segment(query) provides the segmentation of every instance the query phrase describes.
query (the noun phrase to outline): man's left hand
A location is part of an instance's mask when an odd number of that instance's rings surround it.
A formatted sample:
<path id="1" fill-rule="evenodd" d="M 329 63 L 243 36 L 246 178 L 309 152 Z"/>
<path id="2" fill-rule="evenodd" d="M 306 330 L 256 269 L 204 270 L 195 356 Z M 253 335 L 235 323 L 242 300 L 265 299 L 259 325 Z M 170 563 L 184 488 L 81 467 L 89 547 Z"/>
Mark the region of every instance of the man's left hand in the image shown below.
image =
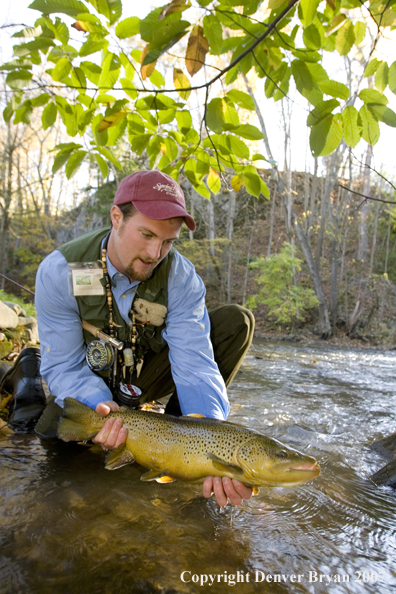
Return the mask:
<path id="1" fill-rule="evenodd" d="M 252 496 L 253 493 L 251 488 L 245 485 L 238 480 L 227 477 L 215 477 L 209 476 L 205 478 L 203 485 L 203 496 L 207 498 L 211 498 L 212 492 L 215 495 L 217 502 L 221 507 L 225 507 L 229 501 L 234 505 L 240 505 L 243 500 L 249 500 Z"/>
<path id="2" fill-rule="evenodd" d="M 126 441 L 128 432 L 126 428 L 124 427 L 122 418 L 109 418 L 105 423 L 102 428 L 92 441 L 94 443 L 100 444 L 104 450 L 110 449 L 114 449 Z M 108 401 L 97 404 L 96 411 L 100 416 L 105 417 L 112 411 L 118 411 L 119 407 L 117 403 L 113 401 Z"/>

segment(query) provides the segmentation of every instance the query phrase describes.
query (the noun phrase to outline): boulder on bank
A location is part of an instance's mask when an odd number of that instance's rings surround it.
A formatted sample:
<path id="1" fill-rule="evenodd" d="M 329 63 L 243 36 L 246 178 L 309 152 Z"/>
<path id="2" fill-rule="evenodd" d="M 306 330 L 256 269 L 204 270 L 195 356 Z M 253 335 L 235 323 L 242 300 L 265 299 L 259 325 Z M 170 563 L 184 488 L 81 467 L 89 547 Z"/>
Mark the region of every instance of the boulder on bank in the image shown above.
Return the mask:
<path id="1" fill-rule="evenodd" d="M 4 302 L 0 301 L 0 329 L 15 329 L 18 325 L 18 317 L 17 313 Z"/>

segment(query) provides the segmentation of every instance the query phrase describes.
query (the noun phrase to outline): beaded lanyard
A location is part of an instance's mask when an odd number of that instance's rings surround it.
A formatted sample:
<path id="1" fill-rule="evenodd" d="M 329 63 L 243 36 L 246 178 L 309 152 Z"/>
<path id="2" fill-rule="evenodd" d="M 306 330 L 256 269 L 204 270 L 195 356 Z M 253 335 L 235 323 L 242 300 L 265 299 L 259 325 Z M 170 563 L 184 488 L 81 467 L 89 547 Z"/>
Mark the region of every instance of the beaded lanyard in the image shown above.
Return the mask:
<path id="1" fill-rule="evenodd" d="M 107 237 L 105 245 L 102 249 L 102 255 L 101 260 L 105 281 L 106 297 L 109 310 L 109 333 L 111 337 L 116 337 L 116 329 L 117 325 L 114 321 L 113 310 L 113 297 L 111 289 L 110 279 L 107 268 L 107 263 L 106 259 L 108 238 Z M 136 351 L 138 336 L 135 317 L 135 315 L 131 310 L 132 324 L 130 334 L 132 346 L 131 353 L 127 353 L 128 349 L 123 350 L 124 357 L 124 361 L 120 360 L 120 363 L 123 367 L 123 375 L 125 380 L 126 367 L 128 367 L 130 376 L 132 374 L 136 357 Z M 116 352 L 113 365 L 113 378 L 112 382 L 114 387 L 117 385 L 117 359 L 120 354 Z"/>

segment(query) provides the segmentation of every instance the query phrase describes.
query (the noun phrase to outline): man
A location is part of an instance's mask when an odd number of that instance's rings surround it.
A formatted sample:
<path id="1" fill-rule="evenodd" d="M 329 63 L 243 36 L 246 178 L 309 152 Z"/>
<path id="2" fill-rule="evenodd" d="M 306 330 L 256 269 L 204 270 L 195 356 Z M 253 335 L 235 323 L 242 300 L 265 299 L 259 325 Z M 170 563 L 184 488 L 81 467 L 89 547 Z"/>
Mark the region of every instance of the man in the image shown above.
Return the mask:
<path id="1" fill-rule="evenodd" d="M 205 289 L 192 264 L 171 247 L 179 236 L 184 221 L 190 230 L 195 230 L 195 222 L 186 210 L 183 191 L 172 178 L 158 171 L 140 171 L 125 178 L 119 186 L 110 212 L 112 225 L 111 229 L 95 231 L 66 244 L 53 252 L 40 264 L 36 281 L 36 304 L 42 357 L 41 372 L 55 398 L 46 408 L 36 427 L 36 431 L 43 436 L 52 435 L 66 395 L 76 398 L 105 416 L 119 408 L 118 403 L 136 404 L 153 400 L 172 394 L 165 411 L 170 414 L 198 414 L 226 420 L 229 409 L 226 387 L 232 380 L 252 340 L 254 323 L 253 314 L 236 305 L 218 308 L 209 315 L 204 303 Z M 238 481 L 227 478 L 206 477 L 203 487 L 203 496 L 210 497 L 213 491 L 220 506 L 226 505 L 228 499 L 235 505 L 251 497 L 251 490 Z M 122 419 L 108 419 L 94 441 L 106 449 L 117 447 L 126 440 L 127 431 L 122 425 Z M 111 337 L 107 342 L 95 340 L 93 327 L 101 329 Z"/>

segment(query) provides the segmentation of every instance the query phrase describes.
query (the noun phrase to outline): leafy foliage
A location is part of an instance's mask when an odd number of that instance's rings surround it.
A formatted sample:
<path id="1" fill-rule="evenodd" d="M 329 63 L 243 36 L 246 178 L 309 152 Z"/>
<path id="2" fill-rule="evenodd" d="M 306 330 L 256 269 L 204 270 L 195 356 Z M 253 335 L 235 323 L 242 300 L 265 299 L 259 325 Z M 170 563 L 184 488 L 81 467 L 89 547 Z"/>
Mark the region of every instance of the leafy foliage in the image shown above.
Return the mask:
<path id="1" fill-rule="evenodd" d="M 311 129 L 310 140 L 314 157 L 329 155 L 343 140 L 353 148 L 362 138 L 373 146 L 380 136 L 379 122 L 396 127 L 396 115 L 388 106 L 387 90 L 396 94 L 396 61 L 391 64 L 373 57 L 365 69 L 365 77 L 373 77 L 375 87 L 361 90 L 359 98 L 363 105 L 357 109 L 347 87 L 339 81 L 331 80 L 321 63 L 324 52 L 337 52 L 342 56 L 350 54 L 366 37 L 363 7 L 357 0 L 265 0 L 198 0 L 199 8 L 191 6 L 190 0 L 174 0 L 149 12 L 143 20 L 135 16 L 122 19 L 122 0 L 34 0 L 30 7 L 40 13 L 34 27 L 25 28 L 15 33 L 14 59 L 1 67 L 14 94 L 3 113 L 5 121 L 29 123 L 33 111 L 42 108 L 42 122 L 44 130 L 61 118 L 70 137 L 91 135 L 90 148 L 79 145 L 58 146 L 54 168 L 66 166 L 67 178 L 73 176 L 85 159 L 95 159 L 104 175 L 109 161 L 116 168 L 122 167 L 110 149 L 127 133 L 131 148 L 138 155 L 146 154 L 151 167 L 157 167 L 176 179 L 182 171 L 200 194 L 208 198 L 221 189 L 223 172 L 233 169 L 238 187 L 244 186 L 253 196 L 268 195 L 268 190 L 256 171 L 252 142 L 264 138 L 260 130 L 246 121 L 255 104 L 246 93 L 228 86 L 251 70 L 263 81 L 266 97 L 278 101 L 285 97 L 292 79 L 298 91 L 312 105 L 307 124 Z M 396 24 L 396 6 L 394 2 L 368 0 L 364 6 L 380 31 Z M 190 119 L 188 101 L 193 90 L 198 93 L 206 90 L 200 118 Z M 166 80 L 165 60 L 170 49 L 173 56 L 179 56 L 184 49 L 184 59 L 173 57 L 173 80 Z M 222 55 L 229 64 L 219 72 L 214 59 Z M 205 67 L 208 80 L 191 81 Z M 219 79 L 224 83 L 221 89 L 215 84 Z"/>
<path id="2" fill-rule="evenodd" d="M 295 284 L 292 277 L 301 269 L 301 261 L 295 254 L 295 248 L 289 243 L 285 242 L 278 254 L 271 255 L 266 258 L 262 257 L 250 265 L 250 269 L 255 269 L 259 271 L 255 279 L 258 284 L 262 286 L 259 293 L 248 298 L 247 307 L 254 309 L 259 303 L 267 306 L 269 316 L 282 324 L 304 319 L 304 313 L 308 310 L 316 307 L 319 303 L 313 289 Z"/>

